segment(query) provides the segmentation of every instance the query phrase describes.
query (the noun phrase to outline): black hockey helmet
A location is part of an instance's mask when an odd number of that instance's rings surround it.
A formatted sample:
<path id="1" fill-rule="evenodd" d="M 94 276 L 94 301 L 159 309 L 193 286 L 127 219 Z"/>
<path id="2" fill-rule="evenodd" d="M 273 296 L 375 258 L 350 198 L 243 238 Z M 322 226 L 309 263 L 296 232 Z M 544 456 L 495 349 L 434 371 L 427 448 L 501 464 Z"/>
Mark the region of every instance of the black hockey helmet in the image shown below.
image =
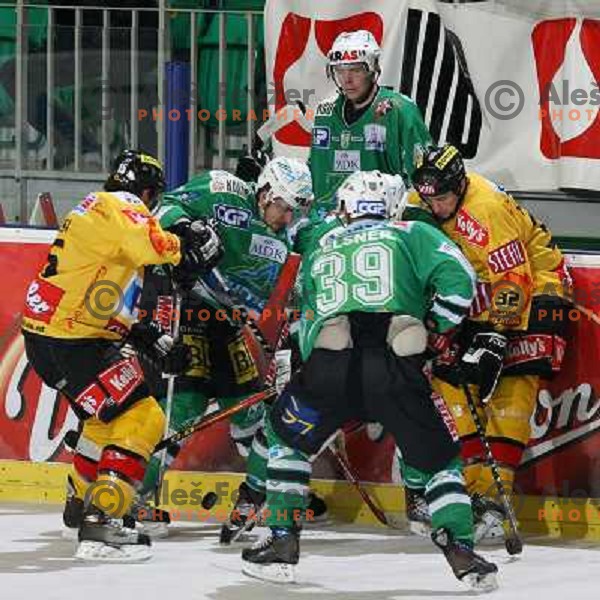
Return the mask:
<path id="1" fill-rule="evenodd" d="M 154 208 L 159 196 L 165 190 L 165 181 L 162 166 L 156 158 L 139 150 L 128 149 L 121 152 L 114 160 L 110 174 L 104 186 L 105 191 L 126 191 L 141 197 L 145 189 L 151 189 L 153 192 L 149 207 L 150 209 Z"/>
<path id="2" fill-rule="evenodd" d="M 466 171 L 462 157 L 458 149 L 449 143 L 441 147 L 429 146 L 422 154 L 416 158 L 415 163 L 416 168 L 412 177 L 412 184 L 421 197 L 425 199 L 429 197 L 442 195 L 452 191 L 460 197 L 462 185 L 466 178 Z"/>

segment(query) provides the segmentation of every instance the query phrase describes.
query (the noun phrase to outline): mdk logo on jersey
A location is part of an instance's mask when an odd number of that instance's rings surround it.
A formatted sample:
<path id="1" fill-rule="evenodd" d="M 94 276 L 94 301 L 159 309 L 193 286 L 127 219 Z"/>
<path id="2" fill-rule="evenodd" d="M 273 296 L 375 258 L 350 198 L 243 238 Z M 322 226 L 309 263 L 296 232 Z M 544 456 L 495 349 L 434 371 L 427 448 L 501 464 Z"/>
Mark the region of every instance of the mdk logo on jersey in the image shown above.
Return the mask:
<path id="1" fill-rule="evenodd" d="M 600 158 L 600 112 L 595 92 L 599 86 L 600 76 L 600 20 L 567 18 L 539 22 L 532 31 L 532 41 L 539 87 L 541 132 L 540 147 L 542 154 L 548 159 L 558 159 L 564 157 Z"/>

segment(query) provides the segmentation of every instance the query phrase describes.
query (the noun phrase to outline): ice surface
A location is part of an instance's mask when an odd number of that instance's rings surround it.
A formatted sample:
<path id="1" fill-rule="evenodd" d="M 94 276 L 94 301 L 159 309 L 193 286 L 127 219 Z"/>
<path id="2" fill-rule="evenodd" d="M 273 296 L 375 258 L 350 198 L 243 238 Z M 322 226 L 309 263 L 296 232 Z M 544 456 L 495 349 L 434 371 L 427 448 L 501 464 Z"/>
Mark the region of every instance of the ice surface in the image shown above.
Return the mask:
<path id="1" fill-rule="evenodd" d="M 233 600 L 325 598 L 331 600 L 454 599 L 473 595 L 455 579 L 441 554 L 426 540 L 383 529 L 359 529 L 348 525 L 326 526 L 304 531 L 302 543 L 302 556 L 298 571 L 299 583 L 289 586 L 263 583 L 246 577 L 240 570 L 240 546 L 224 548 L 217 543 L 218 524 L 175 522 L 169 539 L 154 542 L 154 558 L 148 563 L 136 565 L 84 564 L 73 560 L 74 543 L 61 539 L 61 516 L 58 508 L 0 505 L 0 599 L 5 600 L 200 600 L 204 599 Z M 516 599 L 539 600 L 585 600 L 598 597 L 600 586 L 600 551 L 593 544 L 560 546 L 539 540 L 528 542 L 521 560 L 511 560 L 503 549 L 481 550 L 498 563 L 500 589 L 489 596 L 491 600 Z"/>

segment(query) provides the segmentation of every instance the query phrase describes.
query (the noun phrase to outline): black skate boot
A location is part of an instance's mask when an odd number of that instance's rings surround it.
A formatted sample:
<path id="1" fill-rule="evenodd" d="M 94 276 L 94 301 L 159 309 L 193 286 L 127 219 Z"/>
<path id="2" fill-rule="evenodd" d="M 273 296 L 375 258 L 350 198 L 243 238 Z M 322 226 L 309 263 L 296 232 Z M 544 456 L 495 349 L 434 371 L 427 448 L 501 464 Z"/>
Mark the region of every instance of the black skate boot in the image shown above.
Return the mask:
<path id="1" fill-rule="evenodd" d="M 299 547 L 300 533 L 299 527 L 285 528 L 273 527 L 267 538 L 258 542 L 253 546 L 242 551 L 242 559 L 243 563 L 242 572 L 250 576 L 276 583 L 293 583 L 295 579 L 295 566 L 299 561 L 300 545 Z"/>
<path id="2" fill-rule="evenodd" d="M 150 539 L 147 535 L 140 533 L 134 528 L 124 526 L 123 520 L 111 517 L 91 504 L 85 512 L 82 524 L 79 530 L 79 544 L 75 556 L 78 560 L 91 561 L 120 562 L 139 562 L 147 560 L 152 556 L 150 548 L 151 544 Z"/>
<path id="3" fill-rule="evenodd" d="M 474 493 L 471 500 L 474 520 L 474 538 L 475 544 L 490 545 L 503 544 L 505 536 L 503 525 L 506 519 L 506 514 L 504 509 L 500 504 L 489 498 L 478 493 Z"/>
<path id="4" fill-rule="evenodd" d="M 495 574 L 498 570 L 497 566 L 475 553 L 469 544 L 454 539 L 452 533 L 443 527 L 434 531 L 431 536 L 432 542 L 442 550 L 456 577 L 467 584 L 472 589 L 479 592 L 488 592 L 498 588 Z"/>
<path id="5" fill-rule="evenodd" d="M 429 537 L 431 534 L 431 521 L 428 504 L 425 498 L 423 489 L 412 489 L 405 486 L 405 504 L 406 516 L 409 526 L 410 531 L 415 534 L 424 537 Z"/>
<path id="6" fill-rule="evenodd" d="M 327 505 L 325 501 L 310 489 L 308 496 L 308 502 L 306 518 L 306 523 L 309 524 L 313 522 L 322 522 L 326 520 L 328 515 L 327 512 Z"/>
<path id="7" fill-rule="evenodd" d="M 259 492 L 253 489 L 244 482 L 242 482 L 238 490 L 239 494 L 236 502 L 227 522 L 223 523 L 220 534 L 220 544 L 229 544 L 239 539 L 245 533 L 250 531 L 256 524 L 259 520 L 261 510 L 265 500 L 265 493 Z"/>
<path id="8" fill-rule="evenodd" d="M 76 496 L 75 486 L 72 480 L 71 476 L 67 476 L 66 499 L 63 511 L 63 520 L 64 528 L 62 532 L 63 539 L 77 540 L 79 529 L 83 521 L 84 511 L 84 501 Z"/>

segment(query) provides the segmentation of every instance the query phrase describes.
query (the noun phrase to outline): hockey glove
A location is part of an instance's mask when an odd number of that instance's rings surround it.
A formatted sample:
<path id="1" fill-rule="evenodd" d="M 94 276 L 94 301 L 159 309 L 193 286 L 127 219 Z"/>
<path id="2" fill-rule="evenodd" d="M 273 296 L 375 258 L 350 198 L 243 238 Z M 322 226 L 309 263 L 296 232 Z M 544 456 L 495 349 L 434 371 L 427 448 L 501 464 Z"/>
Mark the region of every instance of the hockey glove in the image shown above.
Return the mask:
<path id="1" fill-rule="evenodd" d="M 480 401 L 484 404 L 488 402 L 495 390 L 502 368 L 507 345 L 507 338 L 498 332 L 476 333 L 470 346 L 461 359 L 461 367 L 467 382 L 478 384 Z"/>
<path id="2" fill-rule="evenodd" d="M 268 155 L 264 152 L 254 148 L 251 154 L 245 154 L 239 158 L 236 168 L 235 175 L 244 181 L 250 183 L 256 183 L 268 159 Z"/>
<path id="3" fill-rule="evenodd" d="M 189 368 L 192 358 L 190 349 L 178 341 L 177 344 L 170 335 L 162 333 L 157 325 L 151 321 L 144 323 L 134 323 L 126 343 L 131 345 L 161 372 L 172 375 L 178 375 L 183 373 Z"/>
<path id="4" fill-rule="evenodd" d="M 176 270 L 176 278 L 187 277 L 190 275 L 198 276 L 209 271 L 218 264 L 224 253 L 223 245 L 212 224 L 204 220 L 200 219 L 191 223 L 185 232 L 182 237 L 182 259 Z"/>

